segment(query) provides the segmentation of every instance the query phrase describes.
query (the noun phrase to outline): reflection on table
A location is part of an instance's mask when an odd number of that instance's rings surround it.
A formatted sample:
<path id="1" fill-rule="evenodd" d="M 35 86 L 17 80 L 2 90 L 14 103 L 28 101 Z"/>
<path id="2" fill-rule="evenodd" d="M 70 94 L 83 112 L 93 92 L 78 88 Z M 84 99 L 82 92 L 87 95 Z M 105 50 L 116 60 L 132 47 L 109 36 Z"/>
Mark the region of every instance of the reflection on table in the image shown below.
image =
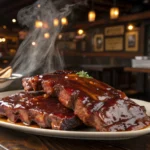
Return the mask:
<path id="1" fill-rule="evenodd" d="M 0 127 L 0 150 L 149 150 L 150 148 L 150 134 L 135 138 L 131 139 L 123 140 L 111 140 L 107 141 L 93 140 L 87 140 L 71 139 L 57 138 L 51 137 L 47 137 L 35 135 L 25 133 L 15 130 L 8 129 L 6 128 Z"/>

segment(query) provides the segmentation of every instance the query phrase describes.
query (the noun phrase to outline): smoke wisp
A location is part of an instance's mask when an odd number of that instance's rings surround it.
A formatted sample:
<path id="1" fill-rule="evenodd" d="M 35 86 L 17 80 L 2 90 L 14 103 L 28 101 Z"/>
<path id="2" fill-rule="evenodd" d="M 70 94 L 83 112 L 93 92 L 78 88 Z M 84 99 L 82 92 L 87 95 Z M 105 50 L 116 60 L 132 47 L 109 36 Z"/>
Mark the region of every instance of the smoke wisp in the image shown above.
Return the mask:
<path id="1" fill-rule="evenodd" d="M 14 72 L 23 74 L 24 75 L 31 75 L 36 72 L 40 71 L 41 75 L 43 73 L 47 73 L 51 72 L 55 70 L 62 70 L 64 67 L 64 62 L 62 57 L 57 49 L 55 49 L 55 43 L 56 39 L 62 28 L 62 26 L 59 22 L 59 26 L 55 27 L 53 24 L 53 20 L 56 18 L 60 20 L 63 16 L 64 17 L 68 16 L 71 12 L 72 8 L 78 5 L 85 3 L 85 0 L 83 1 L 79 1 L 75 3 L 70 3 L 70 1 L 68 0 L 38 0 L 37 2 L 32 5 L 22 9 L 18 14 L 18 20 L 21 25 L 29 27 L 29 33 L 25 40 L 21 43 L 13 60 L 11 63 L 11 65 L 14 70 Z M 43 23 L 42 28 L 36 28 L 34 23 L 38 20 Z M 50 37 L 48 38 L 44 38 L 44 33 L 49 33 Z"/>

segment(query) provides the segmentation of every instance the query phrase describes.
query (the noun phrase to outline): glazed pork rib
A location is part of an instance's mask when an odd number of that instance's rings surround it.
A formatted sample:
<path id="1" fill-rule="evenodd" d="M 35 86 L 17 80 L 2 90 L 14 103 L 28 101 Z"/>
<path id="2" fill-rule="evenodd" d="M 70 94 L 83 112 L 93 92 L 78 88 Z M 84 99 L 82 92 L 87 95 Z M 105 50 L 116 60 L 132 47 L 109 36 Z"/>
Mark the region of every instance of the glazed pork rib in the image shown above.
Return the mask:
<path id="1" fill-rule="evenodd" d="M 43 90 L 42 83 L 43 80 L 46 80 L 50 78 L 51 80 L 51 78 L 55 78 L 55 80 L 59 79 L 59 77 L 63 77 L 68 74 L 77 73 L 74 71 L 56 71 L 56 72 L 48 74 L 42 75 L 35 75 L 37 76 L 23 78 L 22 83 L 23 86 L 25 91 L 38 91 Z"/>
<path id="2" fill-rule="evenodd" d="M 67 74 L 63 73 L 60 75 L 50 75 L 47 77 L 42 76 L 40 79 L 41 88 L 48 94 L 55 94 L 58 98 L 61 103 L 66 107 L 73 109 L 75 114 L 82 120 L 84 124 L 94 127 L 100 131 L 117 131 L 136 130 L 144 128 L 150 125 L 150 118 L 146 114 L 144 107 L 138 105 L 127 97 L 123 92 L 119 91 L 104 83 L 96 80 L 92 78 L 86 78 L 80 77 L 75 74 Z"/>
<path id="3" fill-rule="evenodd" d="M 64 130 L 72 129 L 80 125 L 81 125 L 81 121 L 75 116 L 73 111 L 65 107 L 59 102 L 57 98 L 53 98 L 48 95 L 44 94 L 28 93 L 24 92 L 20 92 L 20 93 L 5 97 L 0 100 L 0 115 L 3 116 L 7 116 L 10 121 L 15 123 L 19 120 L 26 125 L 30 125 L 32 121 L 33 122 L 37 123 L 40 127 L 44 128 L 48 127 L 53 129 L 57 129 Z"/>

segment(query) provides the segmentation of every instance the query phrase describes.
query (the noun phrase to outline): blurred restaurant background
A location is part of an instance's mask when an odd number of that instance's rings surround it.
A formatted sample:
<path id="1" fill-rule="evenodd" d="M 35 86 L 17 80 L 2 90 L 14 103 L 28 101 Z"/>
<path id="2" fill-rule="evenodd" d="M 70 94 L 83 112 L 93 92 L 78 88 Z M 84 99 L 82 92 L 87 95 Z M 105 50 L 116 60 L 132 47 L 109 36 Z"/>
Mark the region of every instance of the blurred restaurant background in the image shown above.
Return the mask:
<path id="1" fill-rule="evenodd" d="M 150 75 L 149 77 L 150 69 L 150 0 L 87 0 L 86 4 L 73 9 L 69 16 L 63 17 L 59 21 L 56 17 L 53 21 L 54 26 L 60 24 L 64 25 L 60 33 L 59 33 L 55 42 L 56 48 L 64 58 L 66 70 L 83 70 L 88 72 L 92 76 L 97 79 L 109 84 L 114 87 L 123 91 L 130 97 L 147 100 L 150 101 Z M 36 0 L 0 0 L 0 68 L 4 68 L 10 65 L 17 51 L 19 46 L 29 33 L 28 28 L 19 24 L 17 18 L 18 11 L 26 6 L 33 4 Z M 43 27 L 43 22 L 37 20 L 35 23 L 35 28 Z M 49 39 L 51 35 L 48 32 L 44 34 L 45 39 Z M 69 0 L 74 4 L 80 0 Z M 36 44 L 33 40 L 31 44 L 34 48 Z M 40 9 L 40 3 L 36 5 Z"/>

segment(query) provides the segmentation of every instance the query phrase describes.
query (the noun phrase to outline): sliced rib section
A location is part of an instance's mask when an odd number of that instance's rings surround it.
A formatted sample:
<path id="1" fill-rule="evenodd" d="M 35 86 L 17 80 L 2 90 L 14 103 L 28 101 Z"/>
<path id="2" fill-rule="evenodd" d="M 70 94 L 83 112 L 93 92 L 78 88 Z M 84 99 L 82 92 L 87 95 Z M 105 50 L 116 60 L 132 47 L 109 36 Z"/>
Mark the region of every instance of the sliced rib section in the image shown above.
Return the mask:
<path id="1" fill-rule="evenodd" d="M 30 125 L 33 121 L 34 122 L 39 126 L 43 128 L 49 128 L 63 130 L 67 130 L 72 129 L 80 125 L 81 125 L 81 121 L 79 120 L 77 116 L 75 116 L 73 111 L 72 110 L 65 107 L 59 102 L 57 98 L 53 98 L 46 94 L 38 94 L 34 93 L 20 92 L 22 93 L 15 94 L 1 99 L 0 102 L 0 115 L 8 117 L 9 121 L 16 123 L 20 119 L 22 123 L 26 125 Z"/>
<path id="2" fill-rule="evenodd" d="M 94 127 L 100 131 L 119 131 L 136 130 L 144 128 L 150 125 L 150 119 L 147 115 L 144 107 L 140 106 L 128 98 L 123 92 L 119 91 L 104 83 L 96 80 L 92 78 L 85 78 L 79 77 L 75 74 L 69 74 L 64 77 L 62 76 L 58 79 L 52 78 L 46 79 L 42 81 L 43 90 L 49 94 L 51 94 L 48 89 L 53 89 L 59 100 L 63 105 L 74 110 L 75 113 L 86 125 Z"/>

